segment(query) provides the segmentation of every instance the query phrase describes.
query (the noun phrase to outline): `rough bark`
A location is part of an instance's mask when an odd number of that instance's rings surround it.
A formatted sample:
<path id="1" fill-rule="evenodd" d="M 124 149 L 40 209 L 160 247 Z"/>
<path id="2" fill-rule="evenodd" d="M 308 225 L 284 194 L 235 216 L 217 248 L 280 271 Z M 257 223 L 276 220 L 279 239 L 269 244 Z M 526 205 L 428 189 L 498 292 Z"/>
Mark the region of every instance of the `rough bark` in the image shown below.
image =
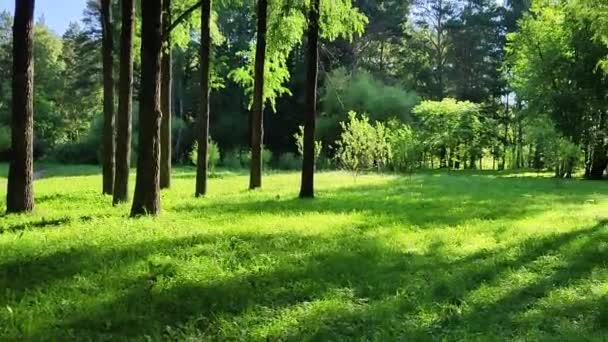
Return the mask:
<path id="1" fill-rule="evenodd" d="M 165 189 L 170 188 L 171 182 L 172 152 L 171 122 L 172 116 L 172 55 L 170 33 L 166 38 L 162 56 L 161 67 L 161 109 L 163 113 L 161 127 L 161 156 L 160 185 L 161 189 Z M 163 9 L 163 27 L 166 28 L 170 26 L 171 22 L 171 0 L 164 0 Z"/>
<path id="2" fill-rule="evenodd" d="M 604 143 L 604 139 L 603 135 L 596 138 L 595 146 L 594 146 L 591 159 L 591 165 L 588 177 L 586 178 L 594 180 L 599 180 L 603 178 L 604 171 L 605 171 L 608 164 L 607 150 Z"/>
<path id="3" fill-rule="evenodd" d="M 115 163 L 114 157 L 115 143 L 114 120 L 114 91 L 113 68 L 113 35 L 111 5 L 111 0 L 101 0 L 102 51 L 103 71 L 103 108 L 104 116 L 103 135 L 102 150 L 103 188 L 102 190 L 104 194 L 112 194 L 114 185 Z"/>
<path id="4" fill-rule="evenodd" d="M 157 215 L 160 211 L 160 186 L 159 182 L 160 174 L 160 129 L 162 115 L 160 101 L 161 75 L 162 21 L 162 0 L 146 0 L 146 6 L 142 6 L 142 21 L 141 74 L 140 97 L 138 162 L 134 198 L 130 216 L 147 215 Z"/>
<path id="5" fill-rule="evenodd" d="M 200 52 L 201 84 L 201 105 L 197 123 L 198 133 L 198 154 L 196 184 L 195 195 L 198 197 L 206 195 L 207 191 L 208 165 L 209 129 L 209 116 L 210 112 L 209 99 L 210 90 L 209 87 L 210 82 L 209 78 L 210 74 L 210 28 L 211 0 L 202 2 L 201 25 L 201 48 Z"/>
<path id="6" fill-rule="evenodd" d="M 15 0 L 15 13 L 13 31 L 13 68 L 12 91 L 12 120 L 11 124 L 12 132 L 12 155 L 9 170 L 7 192 L 7 213 L 31 212 L 34 208 L 33 187 L 33 85 L 34 70 L 33 55 L 34 25 L 33 21 L 35 0 Z"/>
<path id="7" fill-rule="evenodd" d="M 122 0 L 122 27 L 121 32 L 119 90 L 119 94 L 117 118 L 117 142 L 115 152 L 115 160 L 116 164 L 113 200 L 114 205 L 119 203 L 128 201 L 128 190 L 131 147 L 132 109 L 133 79 L 133 59 L 132 48 L 134 13 L 134 0 Z"/>
<path id="8" fill-rule="evenodd" d="M 251 136 L 251 154 L 250 177 L 250 184 L 248 188 L 253 189 L 262 187 L 262 172 L 263 124 L 264 96 L 263 88 L 264 86 L 264 76 L 266 49 L 267 21 L 267 9 L 268 5 L 267 0 L 258 0 L 257 13 L 257 32 L 256 51 L 254 71 L 254 93 L 252 109 Z"/>
<path id="9" fill-rule="evenodd" d="M 315 152 L 315 128 L 317 109 L 318 59 L 319 57 L 318 47 L 319 33 L 319 16 L 320 0 L 312 0 L 309 12 L 308 25 L 308 58 L 307 73 L 306 96 L 306 110 L 304 124 L 302 176 L 300 194 L 300 198 L 314 198 L 314 193 Z"/>

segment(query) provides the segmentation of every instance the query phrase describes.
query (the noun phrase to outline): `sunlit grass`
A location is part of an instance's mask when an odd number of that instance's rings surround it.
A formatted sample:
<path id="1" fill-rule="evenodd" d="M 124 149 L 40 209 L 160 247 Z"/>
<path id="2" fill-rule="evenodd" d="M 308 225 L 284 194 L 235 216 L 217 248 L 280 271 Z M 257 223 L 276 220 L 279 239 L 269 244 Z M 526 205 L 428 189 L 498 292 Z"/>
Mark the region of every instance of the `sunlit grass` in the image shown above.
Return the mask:
<path id="1" fill-rule="evenodd" d="M 160 218 L 128 219 L 129 205 L 111 208 L 111 198 L 100 195 L 101 179 L 96 168 L 45 165 L 42 179 L 36 181 L 37 210 L 33 215 L 0 216 L 0 340 L 248 340 L 508 340 L 603 340 L 608 334 L 608 183 L 575 180 L 559 181 L 534 173 L 464 172 L 436 172 L 409 176 L 363 175 L 354 179 L 349 173 L 333 172 L 317 175 L 318 197 L 314 200 L 297 200 L 299 173 L 272 173 L 264 178 L 264 190 L 247 192 L 247 175 L 220 171 L 210 182 L 210 196 L 194 200 L 194 170 L 176 169 L 171 190 L 163 192 Z M 5 194 L 1 192 L 0 209 L 5 207 Z M 6 189 L 6 178 L 0 178 L 0 189 Z"/>

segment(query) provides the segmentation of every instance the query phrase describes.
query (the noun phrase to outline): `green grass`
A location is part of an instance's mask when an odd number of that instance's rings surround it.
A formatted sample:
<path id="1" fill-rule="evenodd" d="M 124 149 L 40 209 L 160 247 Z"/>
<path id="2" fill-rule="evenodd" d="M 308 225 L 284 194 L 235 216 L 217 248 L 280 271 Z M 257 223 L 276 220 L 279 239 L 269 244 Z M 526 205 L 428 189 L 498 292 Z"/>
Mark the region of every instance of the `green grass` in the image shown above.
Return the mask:
<path id="1" fill-rule="evenodd" d="M 479 172 L 430 173 L 412 176 L 364 175 L 354 180 L 349 174 L 336 172 L 320 173 L 317 178 L 318 199 L 302 201 L 297 199 L 299 173 L 274 173 L 265 177 L 263 191 L 246 191 L 247 177 L 243 174 L 223 173 L 210 181 L 210 196 L 201 200 L 193 198 L 194 176 L 192 169 L 175 170 L 173 189 L 162 193 L 163 212 L 159 218 L 127 219 L 129 206 L 111 207 L 111 198 L 100 195 L 101 181 L 96 168 L 45 165 L 45 178 L 36 181 L 37 212 L 29 216 L 0 216 L 0 340 L 181 340 L 301 341 L 306 340 L 375 340 L 379 341 L 468 340 L 490 341 L 509 340 L 608 340 L 608 183 L 575 180 L 559 181 L 535 174 Z M 5 208 L 6 166 L 0 169 L 0 208 Z"/>

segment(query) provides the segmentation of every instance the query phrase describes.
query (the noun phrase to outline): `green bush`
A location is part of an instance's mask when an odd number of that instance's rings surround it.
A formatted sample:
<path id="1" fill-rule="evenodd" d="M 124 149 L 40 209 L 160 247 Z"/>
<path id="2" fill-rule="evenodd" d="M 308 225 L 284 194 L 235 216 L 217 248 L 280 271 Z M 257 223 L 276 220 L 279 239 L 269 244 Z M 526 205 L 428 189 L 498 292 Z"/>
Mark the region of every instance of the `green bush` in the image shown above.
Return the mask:
<path id="1" fill-rule="evenodd" d="M 218 164 L 221 156 L 219 148 L 217 144 L 212 140 L 210 140 L 208 148 L 208 168 L 212 173 Z M 199 143 L 195 142 L 191 151 L 189 155 L 189 159 L 192 165 L 197 165 L 198 161 L 198 144 Z"/>
<path id="2" fill-rule="evenodd" d="M 8 151 L 11 147 L 11 131 L 10 127 L 2 125 L 0 125 L 0 152 Z"/>
<path id="3" fill-rule="evenodd" d="M 303 157 L 304 145 L 304 128 L 303 126 L 299 126 L 299 130 L 294 136 L 299 155 Z M 314 142 L 315 146 L 315 160 L 319 160 L 318 159 L 322 151 L 322 149 L 323 145 L 321 141 L 316 141 Z"/>
<path id="4" fill-rule="evenodd" d="M 341 67 L 328 74 L 321 92 L 321 99 L 323 115 L 319 117 L 316 129 L 318 138 L 327 146 L 333 143 L 339 136 L 341 132 L 340 122 L 347 121 L 349 111 L 365 113 L 371 122 L 381 121 L 386 122 L 392 118 L 395 118 L 402 122 L 411 122 L 413 109 L 421 100 L 415 92 L 396 84 L 388 84 L 376 78 L 369 73 L 360 71 L 353 73 Z"/>
<path id="5" fill-rule="evenodd" d="M 98 154 L 99 146 L 93 142 L 85 139 L 84 141 L 79 142 L 67 143 L 57 146 L 53 151 L 49 157 L 53 161 L 65 164 L 99 164 L 99 158 Z"/>
<path id="6" fill-rule="evenodd" d="M 240 169 L 242 168 L 241 157 L 241 151 L 238 149 L 233 149 L 228 151 L 223 154 L 223 158 L 221 164 L 225 167 L 229 169 L 234 169 L 232 170 Z"/>
<path id="7" fill-rule="evenodd" d="M 263 147 L 262 152 L 262 161 L 263 165 L 265 168 L 269 167 L 271 162 L 272 162 L 273 156 L 272 151 L 269 150 Z M 241 156 L 241 165 L 246 168 L 249 167 L 251 160 L 251 152 L 250 150 L 248 151 L 243 153 L 242 151 Z"/>
<path id="8" fill-rule="evenodd" d="M 281 154 L 278 159 L 277 166 L 278 168 L 284 170 L 296 170 L 301 168 L 302 164 L 301 158 L 299 158 L 296 154 L 292 152 Z"/>
<path id="9" fill-rule="evenodd" d="M 389 144 L 390 142 L 390 163 L 393 169 L 397 171 L 402 171 L 411 172 L 414 168 L 416 164 L 420 159 L 420 147 L 417 143 L 415 135 L 411 128 L 407 125 L 393 121 L 389 123 L 390 131 Z"/>
<path id="10" fill-rule="evenodd" d="M 381 122 L 376 122 L 374 126 L 370 122 L 368 116 L 362 115 L 360 119 L 355 112 L 349 112 L 349 121 L 341 123 L 342 131 L 340 136 L 340 140 L 335 143 L 337 147 L 335 156 L 336 160 L 341 167 L 352 172 L 355 176 L 361 171 L 368 170 L 375 167 L 380 171 L 388 165 L 390 154 L 389 131 L 385 125 Z"/>

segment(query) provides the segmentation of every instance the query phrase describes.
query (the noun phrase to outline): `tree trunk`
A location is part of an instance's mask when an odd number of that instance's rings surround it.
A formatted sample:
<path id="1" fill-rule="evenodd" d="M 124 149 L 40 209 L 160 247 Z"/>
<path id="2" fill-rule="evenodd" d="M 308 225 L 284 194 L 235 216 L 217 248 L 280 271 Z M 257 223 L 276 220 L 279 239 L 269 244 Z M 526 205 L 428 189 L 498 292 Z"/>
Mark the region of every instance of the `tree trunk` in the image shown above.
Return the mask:
<path id="1" fill-rule="evenodd" d="M 102 51 L 103 69 L 103 109 L 104 115 L 103 138 L 102 148 L 103 190 L 103 194 L 112 194 L 114 185 L 115 162 L 114 157 L 115 144 L 114 121 L 114 91 L 113 68 L 113 34 L 111 4 L 111 0 L 101 0 Z"/>
<path id="2" fill-rule="evenodd" d="M 300 198 L 314 198 L 314 193 L 315 152 L 315 124 L 317 108 L 316 106 L 317 98 L 318 64 L 319 53 L 318 51 L 319 29 L 319 16 L 320 0 L 312 0 L 309 12 L 308 27 L 308 57 L 306 93 L 306 110 L 304 123 L 303 142 L 303 155 L 302 174 L 300 194 Z"/>
<path id="3" fill-rule="evenodd" d="M 208 166 L 209 128 L 209 120 L 210 108 L 209 104 L 210 84 L 210 27 L 211 5 L 211 0 L 202 2 L 201 25 L 201 48 L 200 52 L 201 74 L 201 104 L 197 126 L 199 130 L 198 135 L 198 153 L 195 197 L 205 196 L 207 192 Z"/>
<path id="4" fill-rule="evenodd" d="M 171 182 L 172 152 L 171 122 L 172 116 L 172 54 L 170 33 L 167 33 L 166 44 L 163 50 L 161 72 L 162 77 L 161 96 L 162 124 L 161 122 L 161 157 L 160 180 L 160 185 L 161 189 L 165 189 L 170 188 Z M 164 0 L 163 9 L 163 28 L 166 29 L 171 25 L 171 0 Z"/>
<path id="5" fill-rule="evenodd" d="M 121 19 L 122 23 L 121 34 L 120 59 L 119 94 L 117 120 L 117 140 L 115 156 L 116 168 L 113 201 L 114 205 L 119 203 L 128 201 L 128 190 L 131 150 L 132 110 L 133 82 L 133 59 L 132 48 L 134 13 L 134 0 L 122 0 L 121 4 L 122 8 Z"/>
<path id="6" fill-rule="evenodd" d="M 12 91 L 12 111 L 11 134 L 12 140 L 11 159 L 8 178 L 7 195 L 7 213 L 31 212 L 34 208 L 33 185 L 33 87 L 34 70 L 33 55 L 34 25 L 33 21 L 35 0 L 16 0 L 13 33 L 13 68 Z"/>
<path id="7" fill-rule="evenodd" d="M 254 94 L 252 110 L 251 138 L 251 142 L 250 189 L 260 188 L 262 185 L 262 173 L 263 125 L 264 95 L 264 78 L 266 50 L 267 10 L 268 5 L 267 0 L 258 0 L 257 17 L 257 34 L 254 78 Z"/>
<path id="8" fill-rule="evenodd" d="M 596 141 L 594 145 L 592 154 L 591 159 L 591 165 L 588 177 L 588 179 L 599 180 L 603 178 L 604 171 L 605 171 L 608 164 L 607 151 L 606 147 L 604 143 L 604 138 L 603 134 L 598 137 L 596 137 Z"/>
<path id="9" fill-rule="evenodd" d="M 159 182 L 160 174 L 160 129 L 162 114 L 160 106 L 161 70 L 162 26 L 162 6 L 163 0 L 146 0 L 146 6 L 142 6 L 141 79 L 140 91 L 139 134 L 138 159 L 136 182 L 131 216 L 146 215 L 157 215 L 160 210 L 160 186 Z"/>
<path id="10" fill-rule="evenodd" d="M 523 118 L 519 117 L 517 123 L 517 144 L 516 159 L 517 169 L 522 168 L 524 167 L 523 158 L 523 128 L 522 119 Z"/>

